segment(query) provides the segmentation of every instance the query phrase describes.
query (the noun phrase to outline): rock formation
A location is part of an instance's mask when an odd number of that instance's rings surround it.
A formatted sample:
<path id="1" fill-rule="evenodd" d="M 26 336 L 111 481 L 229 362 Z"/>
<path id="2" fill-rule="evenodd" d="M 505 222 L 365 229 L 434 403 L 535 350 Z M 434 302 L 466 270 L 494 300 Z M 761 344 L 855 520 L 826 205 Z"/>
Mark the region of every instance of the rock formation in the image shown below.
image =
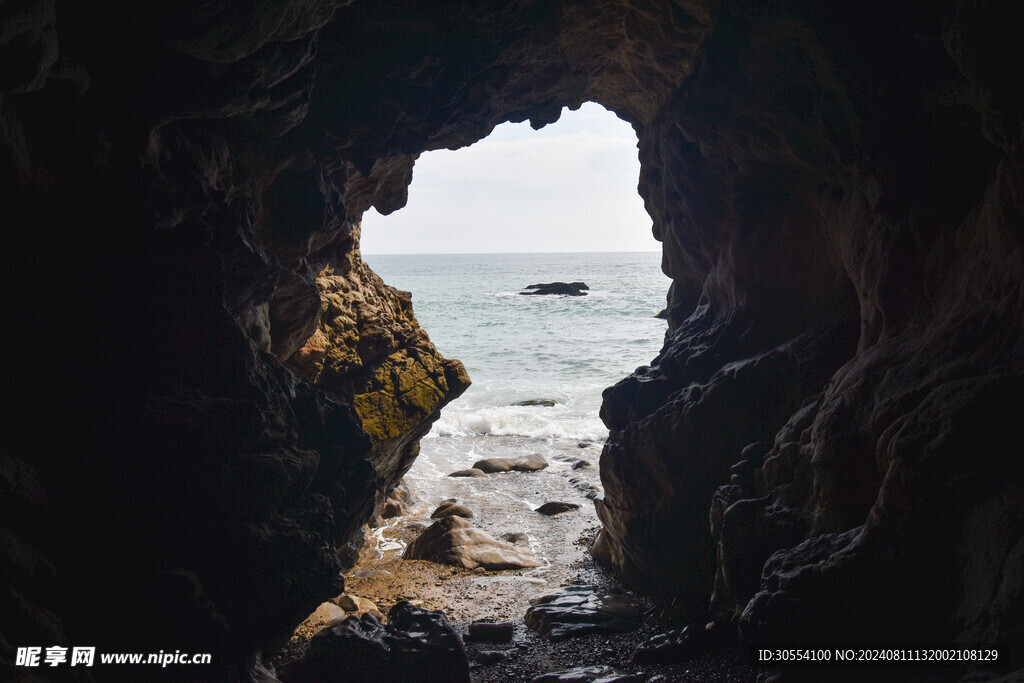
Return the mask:
<path id="1" fill-rule="evenodd" d="M 585 296 L 589 288 L 585 283 L 579 282 L 566 283 L 564 282 L 555 282 L 551 283 L 545 283 L 528 285 L 525 289 L 530 291 L 523 291 L 519 293 L 522 295 L 552 295 L 575 296 Z"/>
<path id="2" fill-rule="evenodd" d="M 435 411 L 466 384 L 459 367 L 438 358 L 412 320 L 408 297 L 381 284 L 357 257 L 359 219 L 371 206 L 386 214 L 402 207 L 418 153 L 473 144 L 503 121 L 553 122 L 563 107 L 596 100 L 632 124 L 639 137 L 640 187 L 670 277 L 665 348 L 651 364 L 607 391 L 602 414 L 612 433 L 601 457 L 603 530 L 593 551 L 626 580 L 667 595 L 694 618 L 708 613 L 752 639 L 924 639 L 1024 643 L 1024 486 L 1016 415 L 1024 397 L 1022 85 L 1012 3 L 986 0 L 837 2 L 728 0 L 417 1 L 313 0 L 66 3 L 26 0 L 0 4 L 0 213 L 10 241 L 0 269 L 5 300 L 8 413 L 0 450 L 4 593 L 0 670 L 8 674 L 14 646 L 92 643 L 109 652 L 183 650 L 214 653 L 213 679 L 240 679 L 323 601 L 341 591 L 338 575 L 347 549 L 408 466 Z"/>

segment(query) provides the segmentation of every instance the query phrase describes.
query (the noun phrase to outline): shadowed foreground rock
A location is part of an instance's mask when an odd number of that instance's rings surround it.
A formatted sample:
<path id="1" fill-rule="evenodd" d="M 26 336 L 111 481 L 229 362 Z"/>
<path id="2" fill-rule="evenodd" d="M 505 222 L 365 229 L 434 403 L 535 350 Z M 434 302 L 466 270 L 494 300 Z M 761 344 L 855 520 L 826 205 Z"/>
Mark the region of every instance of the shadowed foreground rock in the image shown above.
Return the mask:
<path id="1" fill-rule="evenodd" d="M 386 627 L 374 616 L 351 617 L 338 624 L 321 630 L 311 641 L 304 657 L 288 666 L 282 673 L 283 683 L 337 683 L 389 681 L 422 681 L 426 683 L 469 683 L 469 663 L 461 640 L 442 612 L 425 610 L 400 601 L 389 612 Z"/>
<path id="2" fill-rule="evenodd" d="M 594 586 L 581 585 L 565 587 L 530 600 L 531 605 L 525 616 L 525 624 L 554 642 L 573 637 L 601 633 L 609 634 L 630 631 L 640 627 L 642 620 L 641 614 L 625 594 L 601 590 Z"/>

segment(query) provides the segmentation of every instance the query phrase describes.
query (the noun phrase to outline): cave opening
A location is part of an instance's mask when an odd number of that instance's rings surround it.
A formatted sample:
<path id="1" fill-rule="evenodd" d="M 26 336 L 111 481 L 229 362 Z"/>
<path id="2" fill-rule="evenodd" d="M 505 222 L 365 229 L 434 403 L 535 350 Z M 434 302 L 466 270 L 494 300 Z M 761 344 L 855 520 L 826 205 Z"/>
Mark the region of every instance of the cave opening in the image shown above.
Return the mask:
<path id="1" fill-rule="evenodd" d="M 347 593 L 385 609 L 405 596 L 444 611 L 455 624 L 482 619 L 520 620 L 529 598 L 579 578 L 579 567 L 594 565 L 587 552 L 599 525 L 592 500 L 600 494 L 599 455 L 608 430 L 599 417 L 602 391 L 656 357 L 666 334 L 662 312 L 669 281 L 661 272 L 659 246 L 636 188 L 639 175 L 636 136 L 632 127 L 596 103 L 586 103 L 537 131 L 527 123 L 499 125 L 486 139 L 466 148 L 425 153 L 417 160 L 407 206 L 386 217 L 368 211 L 358 235 L 362 261 L 387 284 L 411 294 L 413 314 L 442 356 L 464 362 L 472 385 L 428 421 L 433 423 L 391 477 L 405 475 L 370 526 L 357 563 L 346 576 Z M 468 522 L 498 542 L 498 561 L 481 564 L 482 575 L 469 571 L 483 556 L 452 555 L 433 563 L 402 557 L 409 545 L 432 523 L 431 514 L 451 500 L 468 509 Z M 580 295 L 523 296 L 532 283 L 584 282 Z M 537 471 L 480 473 L 475 465 L 534 457 Z M 377 410 L 379 401 L 355 399 L 354 404 Z M 557 504 L 559 514 L 538 513 L 545 504 Z M 448 476 L 469 471 L 477 476 Z"/>

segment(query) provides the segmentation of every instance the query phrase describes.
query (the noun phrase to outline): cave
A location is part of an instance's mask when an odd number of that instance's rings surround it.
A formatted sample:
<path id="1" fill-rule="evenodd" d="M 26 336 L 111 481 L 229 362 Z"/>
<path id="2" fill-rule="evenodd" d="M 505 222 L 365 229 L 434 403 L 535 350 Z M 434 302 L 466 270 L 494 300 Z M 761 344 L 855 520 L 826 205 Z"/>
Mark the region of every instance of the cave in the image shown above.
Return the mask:
<path id="1" fill-rule="evenodd" d="M 69 3 L 62 0 L 19 0 L 0 3 L 0 215 L 10 240 L 4 256 L 8 412 L 0 465 L 4 594 L 0 665 L 6 678 L 34 675 L 13 661 L 17 647 L 88 644 L 113 652 L 211 651 L 211 680 L 276 679 L 265 660 L 325 597 L 339 593 L 339 571 L 351 564 L 360 534 L 415 455 L 417 441 L 467 382 L 460 365 L 428 348 L 403 296 L 368 270 L 354 247 L 363 213 L 400 210 L 420 152 L 471 145 L 504 121 L 551 124 L 564 108 L 595 101 L 631 123 L 639 138 L 640 187 L 668 277 L 666 343 L 651 364 L 606 390 L 601 416 L 611 432 L 601 455 L 600 533 L 591 553 L 625 583 L 661 597 L 695 623 L 711 622 L 744 643 L 898 642 L 1024 645 L 1024 440 L 1013 422 L 1023 404 L 1024 83 L 1017 65 L 1012 2 L 989 0 L 818 3 L 807 0 L 515 0 L 511 2 L 322 0 Z M 400 361 L 432 388 L 405 402 L 371 370 Z M 324 306 L 353 307 L 356 300 L 377 302 L 364 327 L 332 327 Z"/>

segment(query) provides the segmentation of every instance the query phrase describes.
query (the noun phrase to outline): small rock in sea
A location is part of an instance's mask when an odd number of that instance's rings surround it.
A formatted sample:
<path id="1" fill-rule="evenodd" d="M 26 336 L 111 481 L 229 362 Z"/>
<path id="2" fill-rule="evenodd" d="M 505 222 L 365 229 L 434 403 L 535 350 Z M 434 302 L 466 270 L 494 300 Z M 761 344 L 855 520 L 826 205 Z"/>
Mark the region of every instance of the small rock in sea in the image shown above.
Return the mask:
<path id="1" fill-rule="evenodd" d="M 488 473 L 476 468 L 470 468 L 466 469 L 460 470 L 451 473 L 447 476 L 452 477 L 486 477 Z"/>
<path id="2" fill-rule="evenodd" d="M 544 515 L 550 516 L 575 510 L 580 508 L 579 504 L 556 501 L 544 503 L 534 511 Z"/>
<path id="3" fill-rule="evenodd" d="M 666 307 L 652 317 L 659 319 L 667 319 L 668 317 L 668 310 Z"/>
<path id="4" fill-rule="evenodd" d="M 526 458 L 491 458 L 478 461 L 474 463 L 473 468 L 489 474 L 509 471 L 528 472 L 538 471 L 547 467 L 548 463 L 543 457 L 535 453 Z"/>
<path id="5" fill-rule="evenodd" d="M 488 622 L 478 621 L 470 624 L 468 628 L 468 638 L 473 641 L 478 642 L 503 643 L 512 641 L 514 634 L 514 624 L 510 622 Z"/>
<path id="6" fill-rule="evenodd" d="M 431 519 L 437 519 L 449 516 L 456 516 L 469 519 L 474 517 L 474 513 L 467 506 L 459 504 L 453 501 L 446 501 L 436 508 L 431 515 Z"/>
<path id="7" fill-rule="evenodd" d="M 577 470 L 589 467 L 591 466 L 590 463 L 584 460 L 579 460 L 574 462 L 572 466 L 572 470 Z"/>
<path id="8" fill-rule="evenodd" d="M 589 447 L 590 445 L 589 443 L 581 442 L 577 444 L 577 447 L 581 449 Z"/>
<path id="9" fill-rule="evenodd" d="M 586 666 L 559 672 L 553 672 L 541 675 L 531 679 L 530 683 L 639 683 L 646 680 L 643 675 L 623 673 L 611 667 L 605 666 Z"/>
<path id="10" fill-rule="evenodd" d="M 528 399 L 526 400 L 520 401 L 514 404 L 516 406 L 530 406 L 553 407 L 556 405 L 556 401 L 549 399 Z"/>
<path id="11" fill-rule="evenodd" d="M 575 296 L 585 296 L 589 288 L 584 282 L 574 282 L 570 283 L 560 282 L 554 282 L 528 285 L 525 289 L 530 291 L 524 291 L 519 293 L 523 295 L 552 295 Z"/>
<path id="12" fill-rule="evenodd" d="M 475 662 L 483 666 L 489 666 L 506 660 L 508 656 L 506 652 L 500 651 L 487 650 L 478 652 L 474 657 Z"/>
<path id="13" fill-rule="evenodd" d="M 568 481 L 578 490 L 582 492 L 587 499 L 593 500 L 598 497 L 599 493 L 595 486 L 578 477 L 574 477 Z"/>

